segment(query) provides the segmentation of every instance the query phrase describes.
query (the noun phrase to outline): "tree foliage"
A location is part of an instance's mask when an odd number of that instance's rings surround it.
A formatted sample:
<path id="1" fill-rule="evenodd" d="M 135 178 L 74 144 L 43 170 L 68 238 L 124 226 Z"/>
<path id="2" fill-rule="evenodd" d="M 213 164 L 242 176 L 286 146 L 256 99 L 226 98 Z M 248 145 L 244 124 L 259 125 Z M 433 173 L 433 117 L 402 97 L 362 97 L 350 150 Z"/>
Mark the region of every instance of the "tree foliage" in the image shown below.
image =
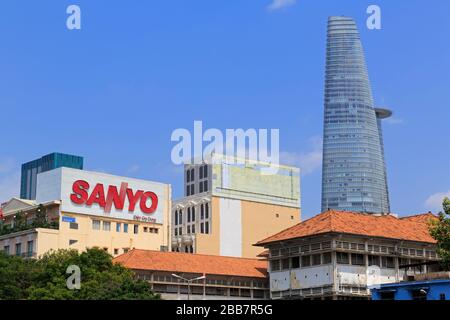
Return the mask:
<path id="1" fill-rule="evenodd" d="M 149 284 L 145 281 L 137 279 L 132 271 L 112 262 L 112 257 L 101 249 L 93 248 L 80 254 L 75 250 L 59 250 L 48 253 L 38 260 L 24 259 L 0 254 L 0 299 L 32 299 L 45 300 L 52 299 L 64 300 L 69 299 L 86 300 L 95 299 L 99 300 L 122 299 L 137 299 L 142 300 L 161 298 L 152 292 Z M 70 274 L 66 274 L 67 269 L 71 264 L 79 267 L 81 271 L 81 289 L 68 289 L 66 281 Z"/>
<path id="2" fill-rule="evenodd" d="M 442 264 L 446 269 L 447 271 L 450 266 L 450 198 L 445 198 L 443 202 L 443 212 L 440 212 L 438 220 L 431 222 L 430 231 L 431 236 L 437 241 L 437 253 L 442 260 Z"/>

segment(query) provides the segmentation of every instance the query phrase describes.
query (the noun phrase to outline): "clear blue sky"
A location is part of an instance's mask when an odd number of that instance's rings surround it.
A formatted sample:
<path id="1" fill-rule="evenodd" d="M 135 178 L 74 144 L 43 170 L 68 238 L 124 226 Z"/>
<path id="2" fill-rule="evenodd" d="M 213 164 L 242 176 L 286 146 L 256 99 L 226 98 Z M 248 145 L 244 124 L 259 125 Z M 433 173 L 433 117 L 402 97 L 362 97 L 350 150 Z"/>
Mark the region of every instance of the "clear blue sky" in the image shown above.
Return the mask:
<path id="1" fill-rule="evenodd" d="M 170 163 L 171 133 L 176 128 L 192 129 L 194 120 L 203 120 L 206 128 L 279 128 L 283 160 L 302 166 L 305 172 L 302 178 L 302 204 L 305 219 L 319 212 L 321 191 L 320 140 L 322 133 L 324 68 L 327 17 L 331 15 L 347 15 L 355 18 L 360 28 L 376 105 L 392 108 L 396 112 L 393 120 L 385 124 L 385 143 L 392 211 L 404 215 L 436 209 L 436 197 L 426 200 L 436 193 L 450 193 L 450 32 L 450 1 L 403 0 L 351 1 L 302 0 L 277 10 L 267 10 L 272 0 L 174 0 L 170 1 L 42 0 L 38 1 L 2 0 L 0 6 L 0 201 L 18 193 L 20 164 L 54 151 L 84 155 L 86 168 L 171 183 L 176 198 L 182 194 L 182 171 Z M 82 11 L 82 31 L 69 31 L 66 27 L 66 7 L 71 4 L 79 4 Z M 369 31 L 365 26 L 368 4 L 378 4 L 382 10 L 382 30 Z"/>

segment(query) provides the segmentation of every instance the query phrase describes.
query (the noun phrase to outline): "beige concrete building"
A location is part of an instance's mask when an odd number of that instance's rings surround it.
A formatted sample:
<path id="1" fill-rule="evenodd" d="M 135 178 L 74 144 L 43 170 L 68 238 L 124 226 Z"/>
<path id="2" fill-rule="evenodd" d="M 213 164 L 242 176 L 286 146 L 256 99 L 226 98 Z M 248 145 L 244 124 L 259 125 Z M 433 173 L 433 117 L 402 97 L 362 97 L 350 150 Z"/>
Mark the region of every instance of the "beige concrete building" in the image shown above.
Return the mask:
<path id="1" fill-rule="evenodd" d="M 263 173 L 270 165 L 266 163 L 229 157 L 215 153 L 207 163 L 185 165 L 184 175 L 185 197 L 174 202 L 172 206 L 172 251 L 227 256 L 254 258 L 264 250 L 252 244 L 275 233 L 298 223 L 301 217 L 300 200 L 300 177 L 299 168 L 277 165 L 275 173 L 267 174 Z"/>
<path id="2" fill-rule="evenodd" d="M 135 179 L 114 176 L 100 173 L 64 168 L 60 168 L 38 175 L 37 197 L 36 201 L 18 199 L 14 198 L 2 205 L 3 217 L 3 230 L 10 231 L 0 236 L 0 249 L 10 254 L 27 257 L 37 257 L 53 249 L 76 249 L 81 251 L 93 247 L 100 247 L 115 257 L 134 248 L 152 250 L 168 250 L 170 246 L 170 227 L 171 190 L 170 185 Z M 45 212 L 45 221 L 38 221 L 39 212 Z M 18 216 L 24 217 L 22 225 L 18 226 Z"/>

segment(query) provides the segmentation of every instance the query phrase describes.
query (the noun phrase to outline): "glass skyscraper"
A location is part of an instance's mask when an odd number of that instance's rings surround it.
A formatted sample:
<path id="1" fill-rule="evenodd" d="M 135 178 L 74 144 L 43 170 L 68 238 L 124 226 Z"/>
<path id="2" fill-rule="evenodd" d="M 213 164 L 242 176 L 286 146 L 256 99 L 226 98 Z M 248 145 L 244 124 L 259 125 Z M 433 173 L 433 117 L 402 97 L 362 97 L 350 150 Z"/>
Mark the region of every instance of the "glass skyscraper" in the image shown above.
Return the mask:
<path id="1" fill-rule="evenodd" d="M 350 17 L 330 17 L 328 23 L 325 89 L 324 133 L 323 156 L 322 197 L 322 212 L 330 209 L 374 213 L 389 213 L 390 209 L 384 153 L 381 120 L 392 115 L 388 109 L 375 108 L 374 104 L 363 50 L 356 24 Z"/>
<path id="2" fill-rule="evenodd" d="M 52 153 L 37 159 L 26 163 L 22 165 L 21 174 L 21 191 L 20 195 L 21 199 L 25 199 L 34 200 L 36 197 L 37 174 L 62 167 L 67 167 L 77 169 L 83 169 L 83 157 L 59 153 Z"/>

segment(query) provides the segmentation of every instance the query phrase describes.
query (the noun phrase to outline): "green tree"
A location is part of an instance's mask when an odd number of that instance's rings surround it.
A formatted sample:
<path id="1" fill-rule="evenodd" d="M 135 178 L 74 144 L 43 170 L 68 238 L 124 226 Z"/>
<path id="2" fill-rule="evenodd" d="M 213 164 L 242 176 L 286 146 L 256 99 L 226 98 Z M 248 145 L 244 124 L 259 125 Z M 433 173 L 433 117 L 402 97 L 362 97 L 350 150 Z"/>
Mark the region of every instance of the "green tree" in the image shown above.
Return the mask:
<path id="1" fill-rule="evenodd" d="M 47 211 L 45 207 L 41 204 L 40 203 L 36 211 L 35 216 L 34 222 L 33 224 L 38 227 L 41 227 L 46 225 L 47 223 Z"/>
<path id="2" fill-rule="evenodd" d="M 437 253 L 442 260 L 443 267 L 449 270 L 450 264 L 450 199 L 446 197 L 443 201 L 443 212 L 440 212 L 437 220 L 431 222 L 430 229 L 430 233 L 433 238 L 437 241 Z"/>
<path id="3" fill-rule="evenodd" d="M 14 229 L 18 231 L 22 230 L 26 228 L 26 218 L 25 214 L 21 211 L 19 211 L 16 215 L 14 219 Z"/>
<path id="4" fill-rule="evenodd" d="M 30 299 L 81 299 L 85 300 L 92 299 L 102 300 L 121 299 L 159 299 L 160 297 L 152 292 L 149 284 L 142 280 L 136 279 L 134 273 L 122 266 L 112 262 L 112 257 L 103 250 L 94 248 L 80 254 L 74 250 L 61 250 L 48 253 L 36 262 L 39 266 L 40 273 L 37 277 L 37 281 L 31 285 L 28 291 Z M 71 265 L 75 265 L 79 267 L 81 271 L 81 290 L 71 290 L 67 288 L 66 281 L 68 277 L 66 273 L 67 267 Z"/>
<path id="5" fill-rule="evenodd" d="M 36 280 L 36 276 L 40 273 L 35 262 L 36 261 L 23 259 L 19 257 L 8 255 L 0 251 L 0 300 L 5 299 L 26 299 L 28 295 L 27 290 Z"/>

